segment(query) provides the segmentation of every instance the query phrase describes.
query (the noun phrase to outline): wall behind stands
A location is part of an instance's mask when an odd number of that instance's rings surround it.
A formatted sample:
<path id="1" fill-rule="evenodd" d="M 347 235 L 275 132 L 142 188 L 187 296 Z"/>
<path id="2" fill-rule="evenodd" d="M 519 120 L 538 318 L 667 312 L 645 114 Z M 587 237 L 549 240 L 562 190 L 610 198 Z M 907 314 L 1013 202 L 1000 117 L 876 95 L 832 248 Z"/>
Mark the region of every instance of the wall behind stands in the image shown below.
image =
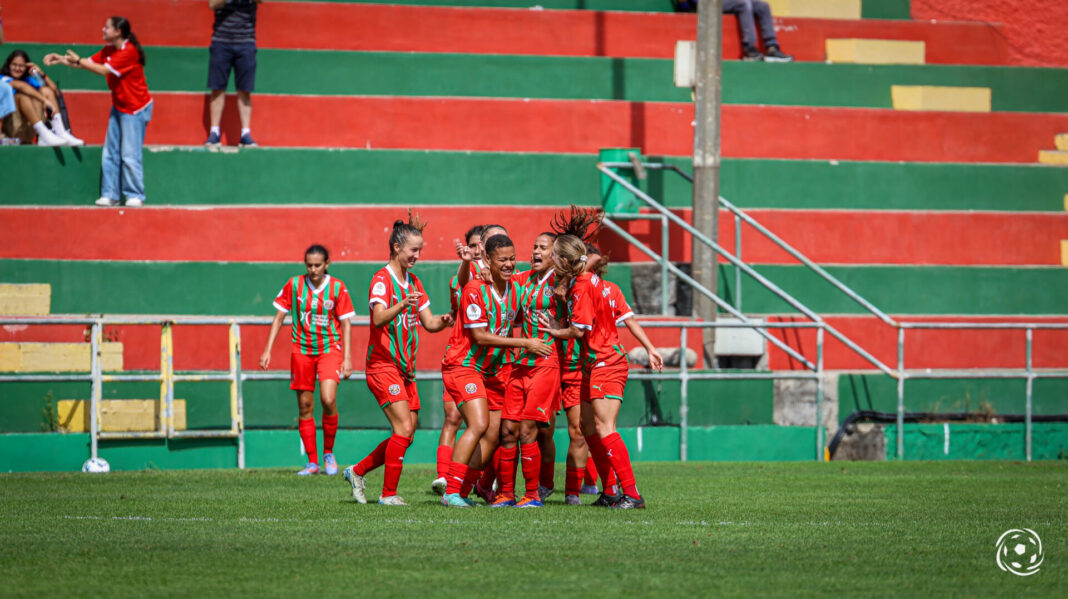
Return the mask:
<path id="1" fill-rule="evenodd" d="M 1003 24 L 1003 32 L 1007 39 L 1014 64 L 1051 67 L 1068 67 L 1068 45 L 1064 44 L 1062 27 L 1068 20 L 1068 3 L 1063 0 L 1034 0 L 1024 3 L 1014 0 L 911 0 L 911 14 L 913 19 L 980 21 Z"/>

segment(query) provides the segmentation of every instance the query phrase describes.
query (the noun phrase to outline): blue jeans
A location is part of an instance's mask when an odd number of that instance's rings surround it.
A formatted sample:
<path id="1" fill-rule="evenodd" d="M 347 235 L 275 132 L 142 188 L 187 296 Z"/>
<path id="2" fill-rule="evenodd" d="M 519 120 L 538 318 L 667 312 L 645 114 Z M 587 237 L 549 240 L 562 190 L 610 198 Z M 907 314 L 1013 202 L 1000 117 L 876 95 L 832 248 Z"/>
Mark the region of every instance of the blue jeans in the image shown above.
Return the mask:
<path id="1" fill-rule="evenodd" d="M 127 199 L 145 199 L 143 173 L 142 150 L 147 124 L 151 119 L 153 106 L 150 102 L 147 107 L 136 114 L 120 113 L 114 106 L 111 110 L 102 157 L 101 196 L 114 200 L 120 200 L 120 181 L 122 194 Z"/>

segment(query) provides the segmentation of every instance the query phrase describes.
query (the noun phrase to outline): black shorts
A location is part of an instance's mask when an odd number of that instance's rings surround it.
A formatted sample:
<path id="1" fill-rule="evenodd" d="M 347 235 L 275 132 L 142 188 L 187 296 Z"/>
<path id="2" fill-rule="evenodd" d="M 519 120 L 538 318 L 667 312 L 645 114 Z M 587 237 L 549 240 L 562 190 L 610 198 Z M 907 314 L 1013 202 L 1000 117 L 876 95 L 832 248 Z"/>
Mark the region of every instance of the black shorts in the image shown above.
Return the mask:
<path id="1" fill-rule="evenodd" d="M 212 90 L 223 90 L 227 89 L 231 68 L 234 72 L 235 86 L 238 91 L 249 92 L 254 91 L 257 49 L 255 43 L 236 43 L 212 42 L 210 46 L 209 72 L 207 87 Z"/>

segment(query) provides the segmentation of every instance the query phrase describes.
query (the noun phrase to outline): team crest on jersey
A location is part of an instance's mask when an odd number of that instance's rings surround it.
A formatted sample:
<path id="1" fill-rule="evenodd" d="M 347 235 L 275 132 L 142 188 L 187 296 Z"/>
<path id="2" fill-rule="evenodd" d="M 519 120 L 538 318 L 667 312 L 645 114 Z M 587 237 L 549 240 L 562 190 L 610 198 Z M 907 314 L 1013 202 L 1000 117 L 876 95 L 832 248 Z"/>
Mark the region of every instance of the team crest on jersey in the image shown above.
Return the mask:
<path id="1" fill-rule="evenodd" d="M 507 317 L 509 321 L 514 321 L 518 313 L 514 310 L 510 310 Z"/>
<path id="2" fill-rule="evenodd" d="M 468 319 L 474 321 L 479 319 L 482 315 L 481 309 L 478 305 L 474 304 L 469 304 L 467 308 L 466 313 Z"/>
<path id="3" fill-rule="evenodd" d="M 465 392 L 469 394 L 474 394 L 477 390 L 477 385 L 473 383 L 469 383 L 465 385 Z"/>
<path id="4" fill-rule="evenodd" d="M 328 311 L 333 309 L 335 305 L 333 301 L 328 299 L 324 301 L 324 309 Z"/>
<path id="5" fill-rule="evenodd" d="M 549 287 L 545 287 L 543 290 L 543 297 L 546 299 L 550 299 L 553 295 L 554 291 L 553 289 Z"/>
<path id="6" fill-rule="evenodd" d="M 372 289 L 372 295 L 380 296 L 385 294 L 386 291 L 385 284 L 380 281 L 375 283 Z"/>
<path id="7" fill-rule="evenodd" d="M 400 394 L 401 388 L 399 384 L 393 384 L 389 386 L 388 391 L 392 396 L 396 396 Z"/>

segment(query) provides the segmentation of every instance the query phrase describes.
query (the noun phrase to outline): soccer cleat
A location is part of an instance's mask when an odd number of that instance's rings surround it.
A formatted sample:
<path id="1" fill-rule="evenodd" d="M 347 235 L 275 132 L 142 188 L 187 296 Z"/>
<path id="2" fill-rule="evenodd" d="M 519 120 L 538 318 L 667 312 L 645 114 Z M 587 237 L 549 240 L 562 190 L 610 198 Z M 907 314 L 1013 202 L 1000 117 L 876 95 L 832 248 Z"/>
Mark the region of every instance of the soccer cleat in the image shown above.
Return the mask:
<path id="1" fill-rule="evenodd" d="M 377 503 L 381 505 L 398 506 L 409 506 L 400 496 L 394 495 L 395 496 L 380 497 Z"/>
<path id="2" fill-rule="evenodd" d="M 101 197 L 94 201 L 95 205 L 100 206 L 115 206 L 119 205 L 119 202 L 110 198 L 105 197 Z"/>
<path id="3" fill-rule="evenodd" d="M 514 507 L 519 508 L 538 508 L 543 507 L 543 503 L 540 500 L 529 497 L 524 497 L 515 503 Z"/>
<path id="4" fill-rule="evenodd" d="M 258 145 L 253 139 L 250 134 L 246 133 L 241 136 L 240 140 L 239 145 L 244 148 L 257 147 Z"/>
<path id="5" fill-rule="evenodd" d="M 602 492 L 596 501 L 589 505 L 599 507 L 611 507 L 622 500 L 623 496 L 619 495 L 608 495 Z"/>
<path id="6" fill-rule="evenodd" d="M 319 473 L 319 465 L 313 462 L 309 462 L 302 470 L 298 471 L 298 475 L 304 476 L 311 475 Z"/>
<path id="7" fill-rule="evenodd" d="M 128 198 L 125 203 L 125 207 L 143 207 L 143 199 L 137 198 Z"/>
<path id="8" fill-rule="evenodd" d="M 324 458 L 325 475 L 336 475 L 338 472 L 338 467 L 336 459 L 334 453 L 325 453 Z"/>
<path id="9" fill-rule="evenodd" d="M 365 481 L 363 476 L 355 474 L 353 465 L 345 469 L 344 474 L 345 480 L 349 482 L 352 488 L 352 496 L 359 504 L 366 504 L 367 502 L 365 494 Z"/>
<path id="10" fill-rule="evenodd" d="M 582 505 L 579 495 L 565 495 L 565 505 Z"/>
<path id="11" fill-rule="evenodd" d="M 204 144 L 206 147 L 214 149 L 215 148 L 219 148 L 221 145 L 221 137 L 219 133 L 211 132 L 207 140 Z"/>
<path id="12" fill-rule="evenodd" d="M 553 488 L 543 487 L 545 486 L 538 486 L 538 495 L 540 500 L 543 501 L 548 497 L 553 494 L 554 490 Z"/>
<path id="13" fill-rule="evenodd" d="M 600 493 L 599 488 L 595 485 L 582 485 L 580 491 L 581 494 L 592 495 L 596 495 Z"/>
<path id="14" fill-rule="evenodd" d="M 476 483 L 474 490 L 477 495 L 481 498 L 488 504 L 492 504 L 495 499 L 495 492 L 491 489 L 487 489 Z"/>
<path id="15" fill-rule="evenodd" d="M 501 495 L 496 498 L 494 502 L 489 505 L 489 507 L 495 508 L 515 506 L 517 502 L 514 498 L 505 495 Z"/>
<path id="16" fill-rule="evenodd" d="M 778 46 L 770 46 L 764 55 L 764 61 L 769 62 L 791 62 L 795 59 L 793 56 L 783 53 Z"/>
<path id="17" fill-rule="evenodd" d="M 450 493 L 442 496 L 441 501 L 442 505 L 449 507 L 466 508 L 474 507 L 457 493 Z"/>
<path id="18" fill-rule="evenodd" d="M 477 507 L 478 505 L 474 500 L 469 497 L 461 497 L 462 500 L 470 507 Z"/>
<path id="19" fill-rule="evenodd" d="M 431 486 L 431 490 L 435 493 L 439 495 L 444 495 L 447 487 L 447 481 L 445 477 L 439 477 L 432 482 Z"/>
<path id="20" fill-rule="evenodd" d="M 636 498 L 628 495 L 624 495 L 621 500 L 614 504 L 609 506 L 610 508 L 621 509 L 645 509 L 646 506 L 643 498 L 639 496 Z"/>

